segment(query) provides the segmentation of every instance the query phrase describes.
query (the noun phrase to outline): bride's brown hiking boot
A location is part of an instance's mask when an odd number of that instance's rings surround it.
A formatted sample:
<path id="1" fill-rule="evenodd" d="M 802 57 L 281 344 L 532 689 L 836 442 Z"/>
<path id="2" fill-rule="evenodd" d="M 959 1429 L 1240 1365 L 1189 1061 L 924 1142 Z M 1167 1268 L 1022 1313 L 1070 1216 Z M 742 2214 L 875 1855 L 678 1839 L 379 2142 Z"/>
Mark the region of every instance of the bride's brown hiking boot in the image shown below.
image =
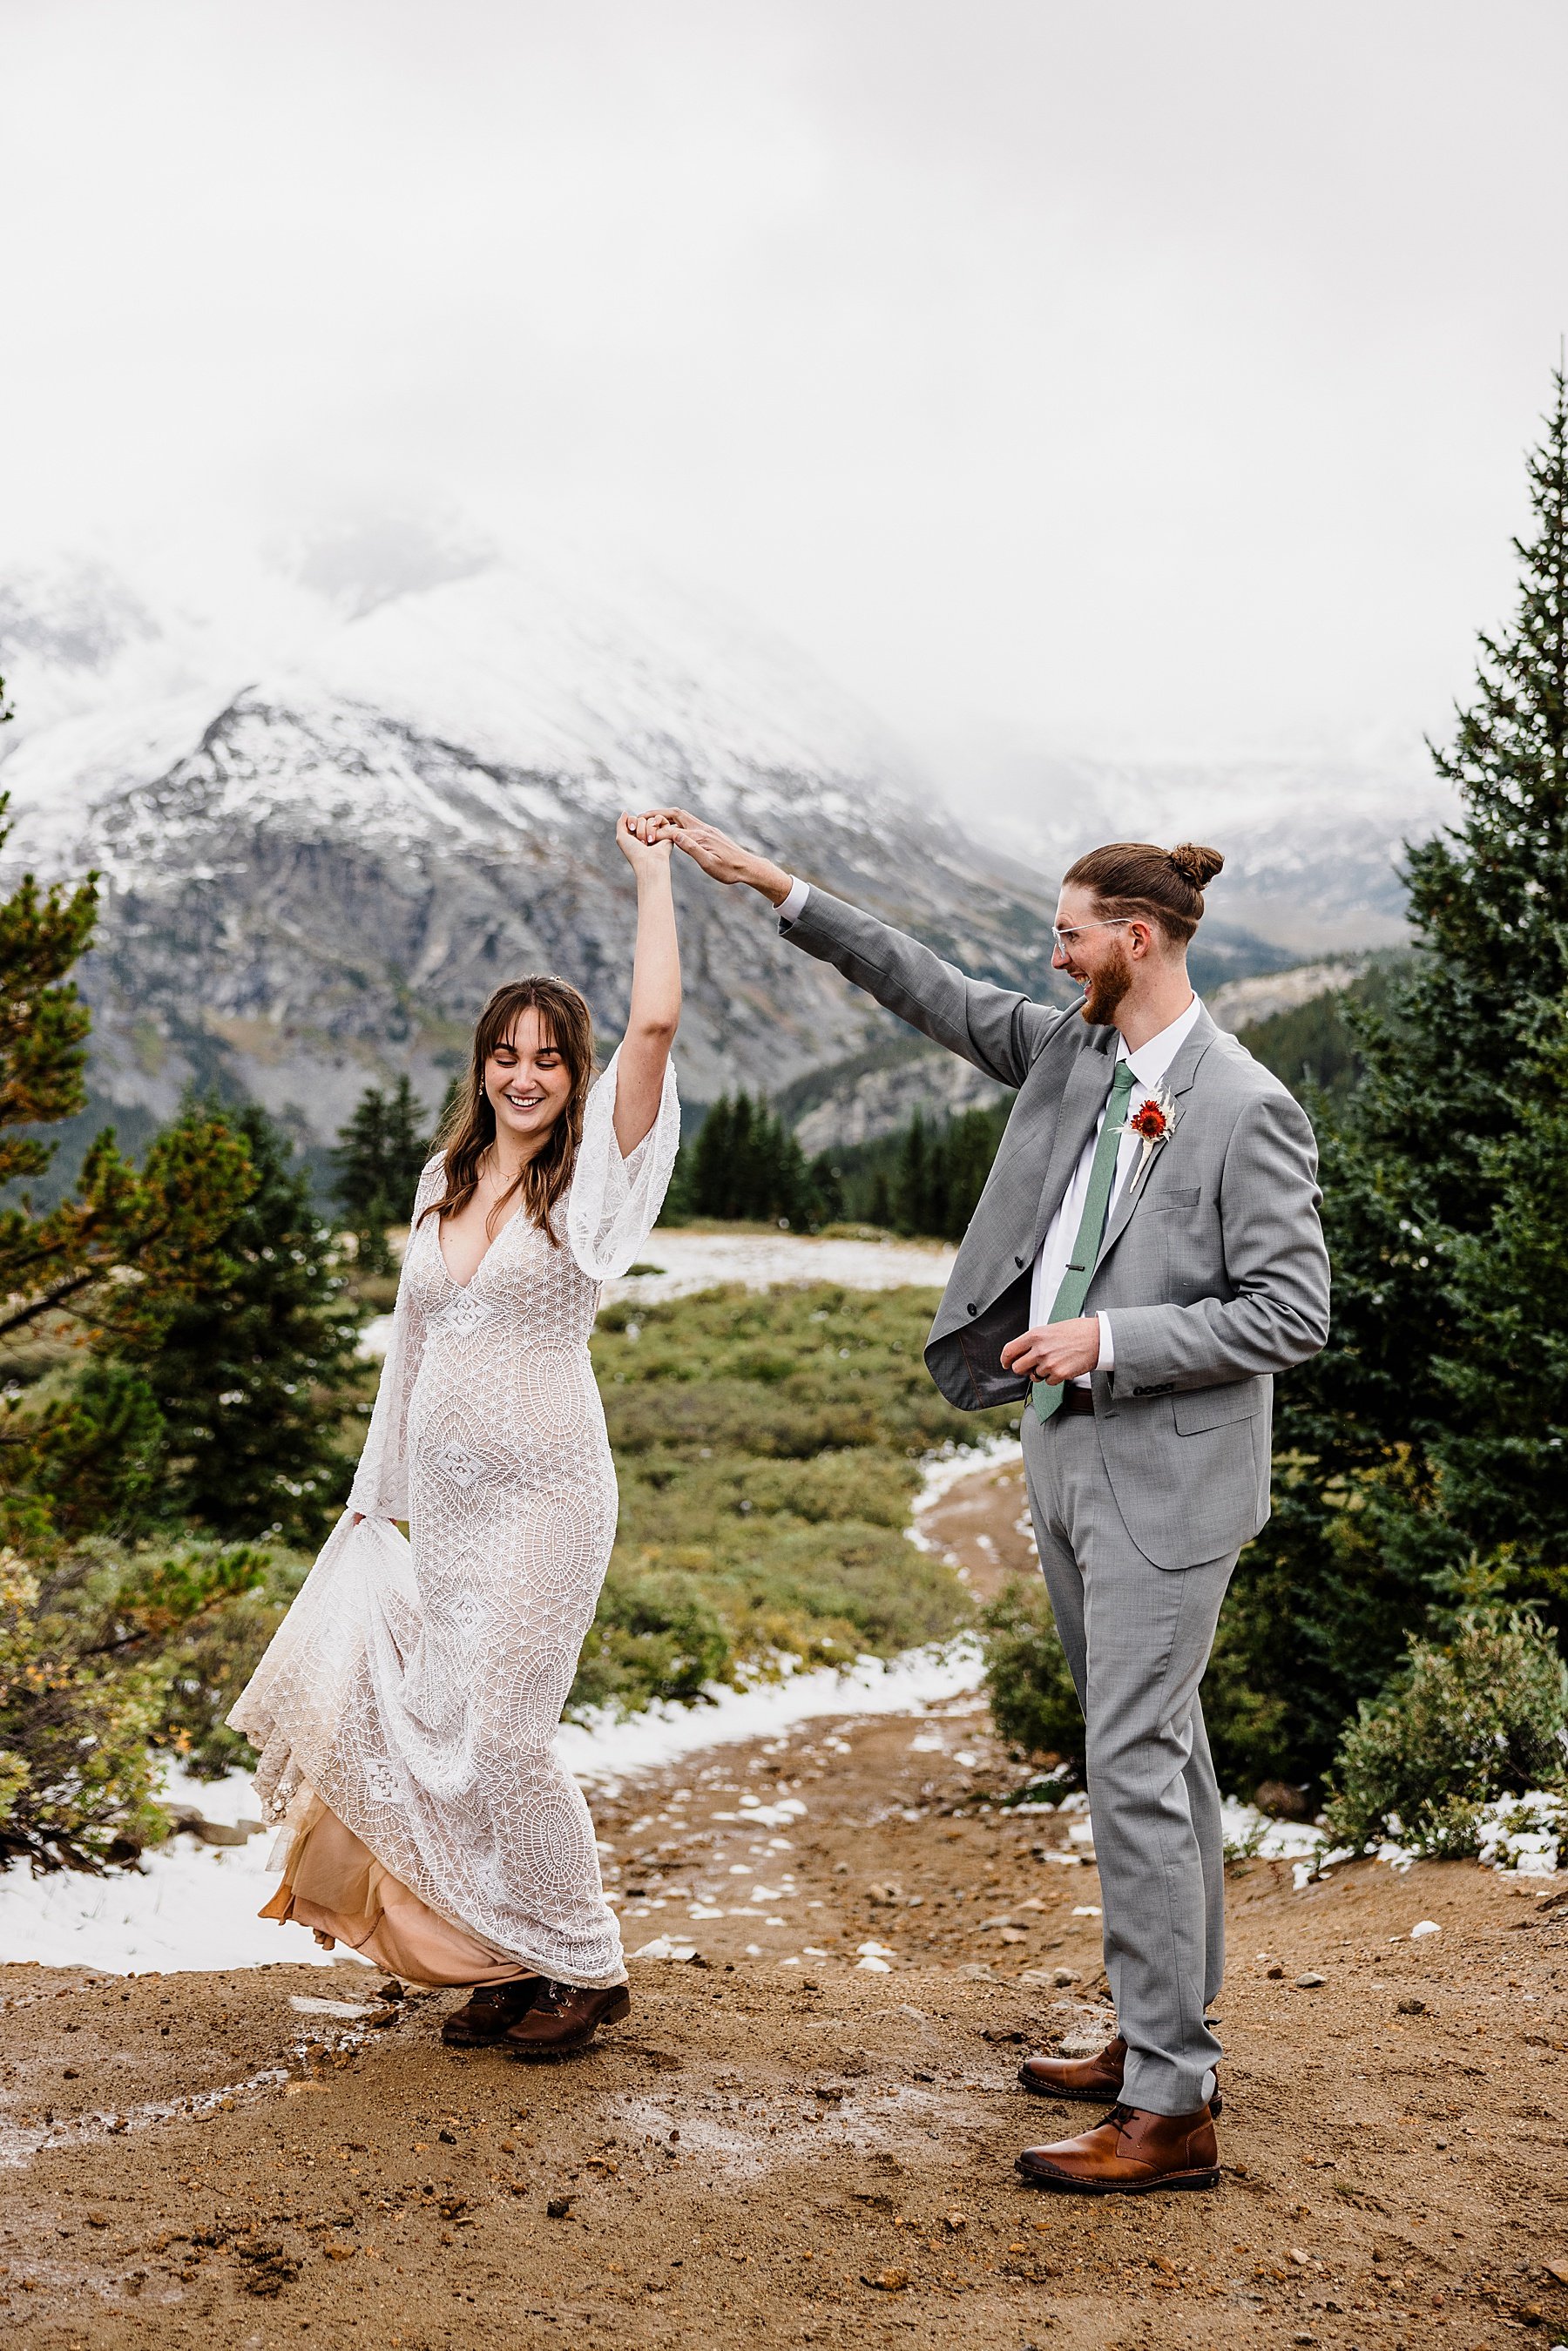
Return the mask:
<path id="1" fill-rule="evenodd" d="M 495 2044 L 531 2007 L 542 1989 L 543 1981 L 538 1975 L 476 1988 L 465 2004 L 443 2021 L 442 2040 L 451 2047 L 480 2047 Z"/>
<path id="2" fill-rule="evenodd" d="M 1211 2110 L 1207 2105 L 1183 2116 L 1166 2116 L 1117 2104 L 1099 2125 L 1075 2137 L 1024 2150 L 1016 2167 L 1028 2186 L 1084 2195 L 1149 2192 L 1161 2189 L 1211 2189 L 1219 2186 L 1220 2175 Z"/>
<path id="3" fill-rule="evenodd" d="M 1119 2034 L 1092 2056 L 1082 2059 L 1068 2059 L 1036 2054 L 1025 2059 L 1018 2076 L 1020 2086 L 1032 2094 L 1068 2100 L 1105 2105 L 1121 2099 L 1128 2046 Z M 1222 2097 L 1217 2082 L 1208 2110 L 1216 2119 L 1222 2113 Z"/>
<path id="4" fill-rule="evenodd" d="M 630 1990 L 623 1984 L 602 1988 L 584 1988 L 550 1980 L 543 1984 L 528 2012 L 505 2033 L 498 2044 L 510 2056 L 529 2061 L 557 2058 L 575 2053 L 587 2046 L 601 2025 L 619 2022 L 630 2014 Z"/>

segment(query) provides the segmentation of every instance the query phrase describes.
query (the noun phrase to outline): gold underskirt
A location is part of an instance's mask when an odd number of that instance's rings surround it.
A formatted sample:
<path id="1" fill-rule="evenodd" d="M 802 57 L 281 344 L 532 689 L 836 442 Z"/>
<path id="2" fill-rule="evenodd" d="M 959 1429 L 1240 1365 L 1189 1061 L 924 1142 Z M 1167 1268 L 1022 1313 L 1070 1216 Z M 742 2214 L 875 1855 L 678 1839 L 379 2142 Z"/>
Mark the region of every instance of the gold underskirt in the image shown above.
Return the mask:
<path id="1" fill-rule="evenodd" d="M 307 1926 L 326 1948 L 340 1942 L 401 1979 L 426 1985 L 486 1985 L 519 1980 L 538 1972 L 487 1947 L 459 1926 L 436 1913 L 379 1863 L 359 1838 L 314 1793 L 288 1851 L 280 1886 L 259 1917 Z"/>

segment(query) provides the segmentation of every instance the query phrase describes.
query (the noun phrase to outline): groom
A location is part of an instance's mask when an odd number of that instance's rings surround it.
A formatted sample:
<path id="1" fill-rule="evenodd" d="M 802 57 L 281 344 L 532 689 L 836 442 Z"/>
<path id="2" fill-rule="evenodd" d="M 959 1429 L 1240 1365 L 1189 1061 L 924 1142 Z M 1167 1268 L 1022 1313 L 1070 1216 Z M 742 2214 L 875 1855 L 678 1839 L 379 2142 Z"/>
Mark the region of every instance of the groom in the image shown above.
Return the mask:
<path id="1" fill-rule="evenodd" d="M 925 1353 L 935 1381 L 962 1410 L 1022 1402 L 1023 1454 L 1040 1562 L 1086 1722 L 1086 1770 L 1103 1891 L 1105 1963 L 1117 2012 L 1117 2037 L 1088 2062 L 1031 2056 L 1019 2075 L 1025 2090 L 1110 2106 L 1095 2128 L 1022 2154 L 1019 2168 L 1030 2185 L 1081 2194 L 1217 2186 L 1218 2042 L 1204 2017 L 1222 1974 L 1223 1883 L 1219 1800 L 1197 1693 L 1237 1555 L 1269 1517 L 1272 1377 L 1324 1345 L 1330 1293 L 1312 1127 L 1287 1089 L 1214 1023 L 1190 987 L 1185 956 L 1221 858 L 1211 850 L 1113 843 L 1077 861 L 1060 891 L 1052 963 L 1083 990 L 1068 1011 L 967 977 L 918 943 L 673 809 L 654 812 L 662 831 L 716 881 L 752 885 L 777 907 L 789 942 L 828 962 L 899 1016 L 1018 1093 L 996 1161 L 963 1242 Z"/>

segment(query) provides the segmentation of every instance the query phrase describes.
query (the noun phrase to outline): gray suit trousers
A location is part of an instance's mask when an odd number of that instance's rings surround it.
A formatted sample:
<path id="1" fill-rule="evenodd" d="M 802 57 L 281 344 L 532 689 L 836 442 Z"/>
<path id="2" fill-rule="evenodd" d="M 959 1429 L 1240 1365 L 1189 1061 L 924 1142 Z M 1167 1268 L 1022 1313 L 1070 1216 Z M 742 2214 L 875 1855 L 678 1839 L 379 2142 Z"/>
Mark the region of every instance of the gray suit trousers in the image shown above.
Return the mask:
<path id="1" fill-rule="evenodd" d="M 1223 1970 L 1223 1866 L 1220 1803 L 1197 1693 L 1237 1553 L 1183 1569 L 1159 1569 L 1134 1541 L 1113 1491 L 1096 1418 L 1060 1413 L 1045 1426 L 1027 1408 L 1021 1417 L 1025 1468 L 1042 1572 L 1085 1719 L 1087 1782 L 1103 1895 L 1104 1962 L 1128 2054 L 1123 2096 L 1128 2105 L 1160 2114 L 1190 2114 L 1211 2095 L 1221 2047 L 1205 2022 L 1205 2008 L 1218 1993 Z"/>

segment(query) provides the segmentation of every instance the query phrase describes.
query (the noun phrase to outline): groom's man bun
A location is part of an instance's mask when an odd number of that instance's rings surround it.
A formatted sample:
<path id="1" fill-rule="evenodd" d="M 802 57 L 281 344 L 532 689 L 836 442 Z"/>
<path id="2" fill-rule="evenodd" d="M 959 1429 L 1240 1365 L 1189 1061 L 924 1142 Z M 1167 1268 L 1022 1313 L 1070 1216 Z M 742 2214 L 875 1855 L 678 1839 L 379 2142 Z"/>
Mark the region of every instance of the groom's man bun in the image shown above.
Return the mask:
<path id="1" fill-rule="evenodd" d="M 1063 877 L 1063 883 L 1091 892 L 1106 919 L 1142 919 L 1155 924 L 1175 943 L 1184 945 L 1192 938 L 1204 912 L 1204 888 L 1223 869 L 1223 854 L 1209 847 L 1186 842 L 1168 852 L 1150 843 L 1108 843 L 1079 859 Z"/>
<path id="2" fill-rule="evenodd" d="M 1185 879 L 1200 893 L 1223 869 L 1224 860 L 1222 853 L 1211 848 L 1186 842 L 1169 852 L 1169 862 Z"/>

